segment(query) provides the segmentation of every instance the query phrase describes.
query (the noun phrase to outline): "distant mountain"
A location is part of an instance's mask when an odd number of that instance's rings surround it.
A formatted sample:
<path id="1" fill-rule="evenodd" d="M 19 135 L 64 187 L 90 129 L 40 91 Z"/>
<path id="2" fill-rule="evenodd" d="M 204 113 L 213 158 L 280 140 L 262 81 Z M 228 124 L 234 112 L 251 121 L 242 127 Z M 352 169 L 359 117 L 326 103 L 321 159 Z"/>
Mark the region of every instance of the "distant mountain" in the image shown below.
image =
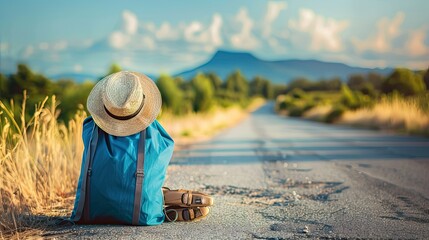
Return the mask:
<path id="1" fill-rule="evenodd" d="M 97 79 L 101 77 L 99 76 L 89 74 L 79 73 L 61 73 L 63 74 L 59 74 L 51 76 L 50 77 L 51 79 L 56 80 L 66 79 L 73 80 L 76 82 L 81 83 L 88 80 L 92 81 L 96 81 Z"/>
<path id="2" fill-rule="evenodd" d="M 314 60 L 291 60 L 269 61 L 262 60 L 249 53 L 241 52 L 217 51 L 209 61 L 199 66 L 184 72 L 178 74 L 175 76 L 181 76 L 188 80 L 199 72 L 216 72 L 220 77 L 224 78 L 233 71 L 239 69 L 248 79 L 258 75 L 265 77 L 276 83 L 286 83 L 298 77 L 304 77 L 313 80 L 318 80 L 322 78 L 340 77 L 344 82 L 350 74 L 374 72 L 385 75 L 391 72 L 391 68 L 372 68 L 353 67 L 340 63 L 325 62 Z"/>

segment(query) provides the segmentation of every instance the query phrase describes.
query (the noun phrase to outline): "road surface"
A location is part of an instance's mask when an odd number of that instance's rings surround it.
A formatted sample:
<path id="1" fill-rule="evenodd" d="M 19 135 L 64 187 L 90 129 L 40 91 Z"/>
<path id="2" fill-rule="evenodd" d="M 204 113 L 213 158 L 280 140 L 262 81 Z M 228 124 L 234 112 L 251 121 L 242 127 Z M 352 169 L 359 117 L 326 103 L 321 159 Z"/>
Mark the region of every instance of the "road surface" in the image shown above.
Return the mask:
<path id="1" fill-rule="evenodd" d="M 114 226 L 75 226 L 47 233 L 46 237 L 66 238 L 175 239 L 247 239 L 352 238 L 377 238 L 424 239 L 429 237 L 429 140 L 425 138 L 403 136 L 325 124 L 278 116 L 273 111 L 273 104 L 269 103 L 253 113 L 240 124 L 221 133 L 211 141 L 187 146 L 176 152 L 169 168 L 166 187 L 200 190 L 214 195 L 215 203 L 208 217 L 198 222 L 184 223 L 168 223 L 152 227 Z"/>

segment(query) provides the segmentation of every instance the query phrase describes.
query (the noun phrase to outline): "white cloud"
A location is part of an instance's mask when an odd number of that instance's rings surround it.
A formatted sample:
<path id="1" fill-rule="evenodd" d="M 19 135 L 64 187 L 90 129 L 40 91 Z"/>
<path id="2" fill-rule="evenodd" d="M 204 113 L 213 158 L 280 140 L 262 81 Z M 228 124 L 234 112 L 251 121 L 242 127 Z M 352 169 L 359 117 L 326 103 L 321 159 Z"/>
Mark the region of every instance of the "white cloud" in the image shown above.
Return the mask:
<path id="1" fill-rule="evenodd" d="M 52 45 L 52 49 L 56 51 L 61 51 L 66 49 L 68 45 L 67 41 L 64 40 L 62 41 L 57 42 Z"/>
<path id="2" fill-rule="evenodd" d="M 406 43 L 406 47 L 407 53 L 413 56 L 417 56 L 428 55 L 429 53 L 429 47 L 425 45 L 426 33 L 427 29 L 426 28 L 422 28 L 417 30 L 411 32 L 411 33 L 407 42 Z"/>
<path id="3" fill-rule="evenodd" d="M 48 50 L 49 48 L 49 44 L 46 42 L 41 42 L 43 43 L 39 43 L 39 49 L 42 50 Z"/>
<path id="4" fill-rule="evenodd" d="M 156 25 L 152 22 L 146 22 L 148 23 L 143 23 L 141 24 L 143 29 L 144 29 L 150 32 L 156 32 Z"/>
<path id="5" fill-rule="evenodd" d="M 287 47 L 284 46 L 281 41 L 278 40 L 278 38 L 271 37 L 267 39 L 269 46 L 274 50 L 276 54 L 283 54 L 288 52 L 288 51 Z"/>
<path id="6" fill-rule="evenodd" d="M 108 40 L 111 47 L 118 49 L 120 49 L 126 46 L 130 41 L 130 37 L 126 34 L 122 32 L 118 31 L 114 31 L 116 32 L 111 33 Z"/>
<path id="7" fill-rule="evenodd" d="M 110 46 L 116 49 L 121 49 L 127 46 L 131 41 L 132 35 L 136 34 L 138 29 L 138 20 L 136 15 L 130 11 L 125 9 L 122 13 L 122 28 L 119 30 L 115 31 L 110 34 L 108 38 L 108 42 Z"/>
<path id="8" fill-rule="evenodd" d="M 223 24 L 222 18 L 220 14 L 214 14 L 213 17 L 212 23 L 209 29 L 210 34 L 212 41 L 215 46 L 221 45 L 223 42 L 221 32 L 222 22 Z"/>
<path id="9" fill-rule="evenodd" d="M 310 48 L 317 51 L 320 50 L 326 50 L 334 52 L 338 52 L 343 49 L 342 38 L 338 35 L 348 27 L 348 22 L 344 20 L 336 20 L 332 18 L 327 18 L 323 16 L 316 14 L 313 10 L 309 9 L 300 9 L 300 16 L 299 20 L 289 20 L 289 27 L 294 30 L 298 32 L 304 33 L 310 35 Z M 297 43 L 301 42 L 305 42 L 306 36 L 300 36 L 299 39 L 295 39 Z"/>
<path id="10" fill-rule="evenodd" d="M 141 44 L 140 47 L 141 49 L 145 49 L 152 50 L 156 49 L 156 43 L 154 39 L 148 36 L 142 36 L 140 39 L 139 43 Z"/>
<path id="11" fill-rule="evenodd" d="M 352 42 L 358 52 L 361 52 L 369 50 L 379 53 L 384 53 L 389 52 L 392 48 L 391 44 L 392 40 L 399 36 L 400 32 L 400 27 L 406 15 L 402 12 L 398 12 L 392 20 L 390 20 L 387 18 L 383 18 L 377 22 L 377 33 L 365 40 L 356 39 L 352 39 Z"/>
<path id="12" fill-rule="evenodd" d="M 29 45 L 24 49 L 23 56 L 24 58 L 28 58 L 34 54 L 34 47 L 30 45 Z"/>
<path id="13" fill-rule="evenodd" d="M 209 27 L 205 29 L 203 23 L 195 21 L 190 23 L 188 26 L 185 26 L 184 33 L 184 38 L 186 42 L 193 43 L 197 43 L 202 44 L 205 51 L 213 51 L 217 47 L 223 44 L 221 32 L 222 23 L 223 23 L 222 17 L 218 14 L 213 14 L 212 21 Z"/>
<path id="14" fill-rule="evenodd" d="M 47 40 L 27 46 L 19 46 L 2 42 L 0 44 L 1 51 L 10 55 L 15 54 L 16 59 L 32 62 L 44 69 L 56 67 L 78 72 L 85 71 L 105 71 L 104 66 L 111 62 L 117 62 L 128 69 L 148 69 L 154 73 L 160 70 L 172 72 L 187 68 L 205 60 L 218 48 L 223 46 L 230 49 L 243 49 L 268 59 L 273 57 L 280 58 L 286 57 L 313 58 L 329 61 L 341 61 L 354 65 L 378 67 L 399 65 L 410 66 L 427 66 L 427 58 L 429 54 L 428 31 L 423 29 L 412 31 L 404 29 L 405 35 L 401 30 L 405 15 L 398 12 L 395 16 L 381 19 L 366 30 L 374 32 L 360 39 L 355 39 L 347 46 L 343 35 L 350 22 L 321 15 L 311 9 L 299 9 L 297 18 L 285 15 L 287 8 L 289 13 L 293 8 L 284 1 L 267 1 L 266 8 L 252 9 L 259 18 L 253 17 L 246 8 L 235 9 L 235 15 L 231 18 L 227 15 L 214 14 L 209 21 L 181 21 L 180 18 L 167 22 L 157 23 L 139 20 L 136 14 L 129 10 L 121 11 L 117 17 L 117 27 L 106 34 L 105 38 L 91 40 L 47 42 Z M 283 28 L 278 28 L 282 24 L 290 24 Z M 361 23 L 353 21 L 353 27 Z M 351 30 L 345 33 L 354 34 Z"/>
<path id="15" fill-rule="evenodd" d="M 197 33 L 202 31 L 203 27 L 202 23 L 195 21 L 193 22 L 191 22 L 186 28 L 184 32 L 184 35 L 185 39 L 191 42 L 195 42 L 199 39 L 201 39 L 196 36 Z"/>
<path id="16" fill-rule="evenodd" d="M 155 35 L 157 39 L 162 40 L 177 40 L 179 37 L 179 31 L 178 31 L 171 26 L 169 22 L 164 22 L 160 27 L 159 29 L 155 31 Z M 155 26 L 153 25 L 152 29 L 155 29 Z"/>
<path id="17" fill-rule="evenodd" d="M 136 15 L 130 11 L 126 10 L 124 10 L 122 14 L 122 23 L 123 29 L 127 34 L 131 34 L 131 35 L 136 33 L 138 29 L 138 20 Z"/>
<path id="18" fill-rule="evenodd" d="M 94 40 L 90 39 L 84 39 L 86 40 L 82 40 L 74 42 L 73 47 L 82 48 L 88 48 L 92 46 L 93 46 L 94 42 Z"/>
<path id="19" fill-rule="evenodd" d="M 264 37 L 269 37 L 271 34 L 271 25 L 277 18 L 282 10 L 286 9 L 287 5 L 286 2 L 269 1 L 267 5 L 267 9 L 264 20 L 263 29 L 262 33 Z"/>
<path id="20" fill-rule="evenodd" d="M 38 48 L 38 50 L 47 51 L 63 51 L 67 49 L 69 44 L 68 43 L 67 41 L 63 40 L 60 41 L 51 43 L 45 42 L 40 42 L 36 48 Z"/>
<path id="21" fill-rule="evenodd" d="M 8 49 L 9 48 L 9 44 L 5 42 L 0 42 L 0 50 L 2 50 L 3 51 Z"/>
<path id="22" fill-rule="evenodd" d="M 240 23 L 241 23 L 241 29 L 239 33 L 235 34 L 230 37 L 230 41 L 233 46 L 237 48 L 248 49 L 252 49 L 258 46 L 259 42 L 254 35 L 253 36 L 252 29 L 254 24 L 252 19 L 248 16 L 247 9 L 245 8 L 240 8 L 239 13 L 235 16 L 235 20 Z"/>
<path id="23" fill-rule="evenodd" d="M 83 68 L 80 64 L 75 64 L 73 70 L 74 68 L 74 72 L 78 73 L 82 72 Z"/>
<path id="24" fill-rule="evenodd" d="M 107 41 L 110 47 L 115 49 L 142 50 L 154 50 L 156 47 L 156 43 L 152 32 L 146 34 L 142 34 L 142 32 L 138 32 L 139 22 L 136 15 L 129 10 L 125 10 L 122 14 L 122 28 L 118 30 L 112 32 L 108 37 Z M 153 23 L 148 24 L 142 24 L 143 28 L 147 30 L 147 26 L 152 26 L 154 30 L 155 28 Z"/>

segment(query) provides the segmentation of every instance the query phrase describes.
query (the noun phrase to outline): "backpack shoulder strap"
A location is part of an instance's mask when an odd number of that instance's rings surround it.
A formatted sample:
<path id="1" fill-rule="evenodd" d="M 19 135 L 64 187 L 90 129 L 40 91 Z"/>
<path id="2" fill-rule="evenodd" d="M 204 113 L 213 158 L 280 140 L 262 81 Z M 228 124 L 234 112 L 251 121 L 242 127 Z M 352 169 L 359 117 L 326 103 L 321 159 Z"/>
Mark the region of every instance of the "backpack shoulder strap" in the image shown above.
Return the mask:
<path id="1" fill-rule="evenodd" d="M 98 141 L 98 137 L 99 135 L 98 131 L 98 127 L 95 123 L 94 126 L 92 130 L 92 133 L 87 152 L 86 156 L 84 169 L 80 192 L 80 197 L 78 205 L 75 216 L 72 220 L 72 221 L 76 222 L 80 220 L 82 216 L 84 210 L 84 206 L 89 205 L 88 201 L 89 181 L 88 177 L 91 175 L 92 161 Z"/>
<path id="2" fill-rule="evenodd" d="M 140 216 L 142 188 L 143 184 L 144 176 L 144 165 L 145 151 L 145 147 L 146 129 L 140 133 L 140 137 L 138 147 L 138 155 L 137 160 L 136 175 L 136 182 L 134 198 L 134 202 L 133 215 L 132 224 L 134 225 L 138 225 L 139 223 Z"/>

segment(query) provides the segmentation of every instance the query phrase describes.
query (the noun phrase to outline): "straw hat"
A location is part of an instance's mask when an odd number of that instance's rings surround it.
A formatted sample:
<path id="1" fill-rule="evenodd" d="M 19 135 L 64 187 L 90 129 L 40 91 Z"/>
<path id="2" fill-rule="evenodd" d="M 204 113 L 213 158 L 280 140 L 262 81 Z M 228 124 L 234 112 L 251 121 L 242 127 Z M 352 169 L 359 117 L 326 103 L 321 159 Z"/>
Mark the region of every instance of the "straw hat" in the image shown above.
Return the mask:
<path id="1" fill-rule="evenodd" d="M 87 107 L 95 122 L 99 127 L 107 133 L 116 136 L 126 136 L 134 134 L 143 130 L 149 126 L 156 118 L 160 111 L 162 102 L 160 93 L 154 82 L 146 75 L 135 72 L 126 71 L 122 71 L 110 75 L 104 78 L 97 83 L 89 94 L 87 102 Z"/>

